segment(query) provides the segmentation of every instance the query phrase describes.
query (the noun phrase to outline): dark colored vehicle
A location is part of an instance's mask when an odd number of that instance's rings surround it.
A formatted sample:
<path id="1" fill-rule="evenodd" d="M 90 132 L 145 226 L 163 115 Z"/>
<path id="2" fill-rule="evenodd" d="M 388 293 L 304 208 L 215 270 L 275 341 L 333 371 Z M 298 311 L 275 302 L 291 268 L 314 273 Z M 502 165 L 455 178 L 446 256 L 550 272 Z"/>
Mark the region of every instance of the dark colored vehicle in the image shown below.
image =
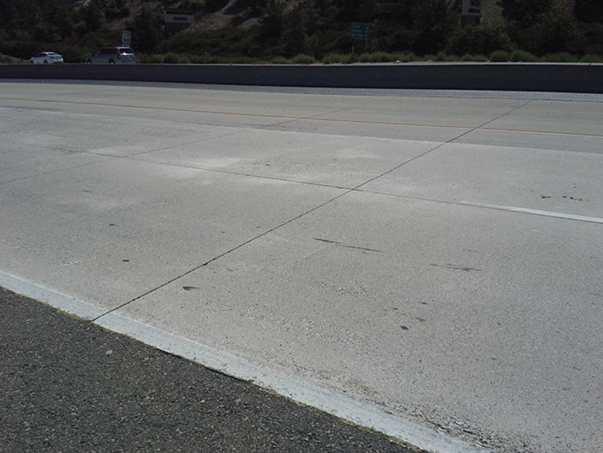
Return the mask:
<path id="1" fill-rule="evenodd" d="M 136 63 L 136 58 L 132 49 L 128 47 L 106 47 L 98 50 L 86 58 L 86 63 L 91 64 L 132 64 Z"/>

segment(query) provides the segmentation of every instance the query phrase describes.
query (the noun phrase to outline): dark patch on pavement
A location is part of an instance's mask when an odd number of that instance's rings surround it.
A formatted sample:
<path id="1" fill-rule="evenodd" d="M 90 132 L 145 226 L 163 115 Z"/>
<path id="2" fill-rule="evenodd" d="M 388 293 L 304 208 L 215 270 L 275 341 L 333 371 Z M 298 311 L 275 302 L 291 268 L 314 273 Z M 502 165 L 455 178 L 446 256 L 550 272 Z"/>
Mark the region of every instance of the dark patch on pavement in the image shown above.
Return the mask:
<path id="1" fill-rule="evenodd" d="M 162 352 L 84 321 L 76 320 L 40 303 L 16 295 L 0 288 L 0 452 L 206 452 L 394 452 L 409 453 L 413 451 L 380 435 L 354 426 L 317 410 L 299 405 L 249 384 L 209 370 L 196 364 Z"/>
<path id="2" fill-rule="evenodd" d="M 199 289 L 198 287 L 192 286 L 183 286 L 183 289 L 186 291 L 190 291 Z"/>
<path id="3" fill-rule="evenodd" d="M 481 269 L 469 267 L 453 265 L 451 264 L 443 264 L 443 265 L 431 263 L 430 265 L 435 267 L 439 267 L 451 269 L 464 271 L 467 272 L 478 271 L 482 271 Z"/>
<path id="4" fill-rule="evenodd" d="M 353 249 L 372 252 L 381 253 L 384 251 L 375 249 L 349 245 L 336 241 L 318 238 L 314 238 L 315 240 L 326 243 L 335 245 L 340 247 Z"/>

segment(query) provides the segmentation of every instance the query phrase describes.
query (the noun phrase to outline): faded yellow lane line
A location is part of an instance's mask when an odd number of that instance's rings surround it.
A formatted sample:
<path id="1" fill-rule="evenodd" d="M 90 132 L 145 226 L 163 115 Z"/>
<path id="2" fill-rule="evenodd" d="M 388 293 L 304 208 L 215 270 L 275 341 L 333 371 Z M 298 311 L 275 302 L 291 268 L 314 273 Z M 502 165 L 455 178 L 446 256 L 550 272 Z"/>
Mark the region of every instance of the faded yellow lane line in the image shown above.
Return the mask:
<path id="1" fill-rule="evenodd" d="M 468 130 L 473 128 L 469 126 L 427 124 L 403 123 L 361 120 L 357 120 L 330 118 L 321 118 L 316 116 L 306 117 L 279 115 L 272 115 L 253 113 L 220 111 L 212 110 L 175 108 L 171 107 L 151 106 L 124 104 L 59 100 L 16 98 L 0 98 L 0 101 L 51 103 L 61 104 L 124 108 L 146 110 L 154 110 L 217 115 L 226 116 L 251 117 L 269 119 L 300 121 L 309 121 L 331 123 L 385 126 L 395 127 L 451 129 Z M 537 135 L 562 136 L 582 138 L 603 139 L 603 135 L 573 133 L 571 132 L 554 132 L 548 131 L 481 127 L 474 131 L 514 133 Z"/>

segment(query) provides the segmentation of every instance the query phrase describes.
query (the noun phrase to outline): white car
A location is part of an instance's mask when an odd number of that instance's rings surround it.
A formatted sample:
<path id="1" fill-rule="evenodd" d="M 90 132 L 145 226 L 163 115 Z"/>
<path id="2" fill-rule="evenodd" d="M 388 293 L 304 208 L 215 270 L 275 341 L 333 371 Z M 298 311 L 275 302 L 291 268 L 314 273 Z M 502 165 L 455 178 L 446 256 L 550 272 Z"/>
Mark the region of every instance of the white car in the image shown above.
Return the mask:
<path id="1" fill-rule="evenodd" d="M 60 54 L 53 52 L 41 52 L 30 59 L 29 62 L 32 64 L 51 64 L 62 63 L 64 62 L 63 58 Z"/>

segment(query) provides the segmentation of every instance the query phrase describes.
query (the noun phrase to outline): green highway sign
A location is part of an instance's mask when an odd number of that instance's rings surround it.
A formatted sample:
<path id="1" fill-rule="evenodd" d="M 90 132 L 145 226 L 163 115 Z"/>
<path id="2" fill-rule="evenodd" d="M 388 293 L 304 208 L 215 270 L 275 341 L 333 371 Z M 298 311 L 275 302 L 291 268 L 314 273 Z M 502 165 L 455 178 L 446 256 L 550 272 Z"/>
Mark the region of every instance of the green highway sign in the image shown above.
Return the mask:
<path id="1" fill-rule="evenodd" d="M 369 24 L 363 23 L 351 23 L 351 37 L 354 39 L 369 39 L 370 35 L 370 29 Z"/>

